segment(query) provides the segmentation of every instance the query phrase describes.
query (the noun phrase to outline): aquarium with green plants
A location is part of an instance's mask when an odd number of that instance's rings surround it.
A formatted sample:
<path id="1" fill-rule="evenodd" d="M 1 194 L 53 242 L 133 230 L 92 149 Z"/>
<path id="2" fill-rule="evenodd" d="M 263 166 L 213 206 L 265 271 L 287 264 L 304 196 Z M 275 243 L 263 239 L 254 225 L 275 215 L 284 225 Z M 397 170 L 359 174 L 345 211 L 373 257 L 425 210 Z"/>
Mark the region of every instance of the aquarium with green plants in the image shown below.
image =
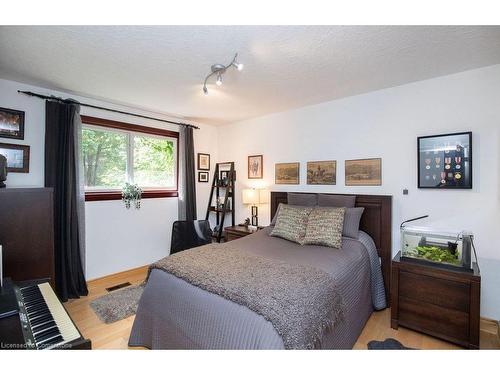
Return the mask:
<path id="1" fill-rule="evenodd" d="M 438 231 L 431 228 L 410 226 L 403 226 L 401 229 L 401 260 L 412 260 L 431 263 L 448 268 L 455 268 L 463 270 L 471 270 L 471 256 L 472 234 L 465 232 L 452 232 Z"/>

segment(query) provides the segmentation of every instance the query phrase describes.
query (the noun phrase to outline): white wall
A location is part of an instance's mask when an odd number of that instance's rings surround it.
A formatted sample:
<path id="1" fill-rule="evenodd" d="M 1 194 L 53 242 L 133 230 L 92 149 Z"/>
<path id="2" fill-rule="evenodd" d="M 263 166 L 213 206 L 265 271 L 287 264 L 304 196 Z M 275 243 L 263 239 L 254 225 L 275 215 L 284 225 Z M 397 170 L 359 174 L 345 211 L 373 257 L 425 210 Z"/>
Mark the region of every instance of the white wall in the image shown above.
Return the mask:
<path id="1" fill-rule="evenodd" d="M 500 320 L 500 249 L 497 245 L 500 226 L 499 188 L 500 100 L 500 65 L 489 67 L 338 100 L 219 127 L 219 159 L 236 161 L 238 175 L 237 188 L 267 186 L 272 190 L 289 191 L 317 191 L 343 193 L 389 194 L 393 196 L 393 251 L 397 252 L 399 244 L 399 225 L 402 220 L 429 213 L 430 218 L 420 223 L 459 230 L 468 229 L 474 231 L 483 279 L 481 315 Z M 473 132 L 473 189 L 456 191 L 444 190 L 418 190 L 416 168 L 416 138 L 420 135 L 429 135 L 470 130 Z M 344 159 L 382 157 L 382 187 L 345 187 L 344 182 Z M 314 160 L 337 160 L 337 186 L 306 186 L 306 162 Z M 274 164 L 278 162 L 294 162 L 300 162 L 301 185 L 274 185 Z M 264 180 L 247 180 L 247 155 L 264 154 Z M 250 215 L 249 208 L 238 204 L 237 216 L 239 222 Z M 260 207 L 260 223 L 269 223 L 269 205 Z M 402 196 L 403 188 L 409 188 L 409 196 Z"/>
<path id="2" fill-rule="evenodd" d="M 162 198 L 160 199 L 144 199 L 140 210 L 126 210 L 121 201 L 86 202 L 86 278 L 92 279 L 113 273 L 148 264 L 167 255 L 170 247 L 171 225 L 178 217 L 178 198 Z M 30 174 L 10 173 L 7 180 L 7 187 L 39 187 L 44 185 L 44 143 L 45 121 L 45 101 L 19 94 L 16 90 L 28 90 L 47 95 L 70 97 L 83 102 L 158 117 L 163 116 L 78 96 L 23 84 L 11 81 L 0 80 L 0 106 L 25 111 L 25 140 L 16 141 L 0 137 L 0 142 L 30 145 L 31 149 L 30 164 Z M 202 129 L 195 131 L 195 152 L 211 153 L 213 163 L 217 156 L 217 131 L 213 126 L 198 124 Z M 155 127 L 178 130 L 178 126 L 82 107 L 81 114 Z M 208 197 L 208 184 L 197 184 L 197 193 L 201 202 L 198 206 L 198 212 L 204 214 Z"/>

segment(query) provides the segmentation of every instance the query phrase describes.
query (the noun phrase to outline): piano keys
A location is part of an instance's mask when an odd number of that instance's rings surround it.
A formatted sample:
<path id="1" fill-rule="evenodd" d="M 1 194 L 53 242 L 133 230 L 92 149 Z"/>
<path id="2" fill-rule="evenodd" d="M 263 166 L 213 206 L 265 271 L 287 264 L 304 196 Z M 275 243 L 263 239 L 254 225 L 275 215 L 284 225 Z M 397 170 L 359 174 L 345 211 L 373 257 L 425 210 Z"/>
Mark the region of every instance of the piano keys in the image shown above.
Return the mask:
<path id="1" fill-rule="evenodd" d="M 52 289 L 49 283 L 45 282 L 40 284 L 34 284 L 23 287 L 14 287 L 19 309 L 19 316 L 25 349 L 47 350 L 56 349 L 90 349 L 91 345 L 90 341 L 83 338 L 63 306 Z"/>

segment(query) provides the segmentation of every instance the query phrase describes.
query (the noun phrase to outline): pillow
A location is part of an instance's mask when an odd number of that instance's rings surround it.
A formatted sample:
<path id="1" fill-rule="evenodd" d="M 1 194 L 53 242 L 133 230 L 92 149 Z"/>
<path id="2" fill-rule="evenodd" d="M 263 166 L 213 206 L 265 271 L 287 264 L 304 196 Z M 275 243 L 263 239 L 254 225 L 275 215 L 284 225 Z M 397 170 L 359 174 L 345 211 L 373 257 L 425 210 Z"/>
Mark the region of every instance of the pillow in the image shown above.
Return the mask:
<path id="1" fill-rule="evenodd" d="M 310 207 L 314 206 L 318 205 L 317 204 L 318 199 L 317 194 L 305 193 L 288 193 L 287 196 L 287 202 L 289 205 Z"/>
<path id="2" fill-rule="evenodd" d="M 318 194 L 318 206 L 323 207 L 342 207 L 351 208 L 355 207 L 355 202 L 356 196 L 341 195 L 323 194 Z"/>
<path id="3" fill-rule="evenodd" d="M 340 248 L 342 244 L 342 232 L 346 208 L 318 207 L 313 209 L 309 216 L 305 236 L 302 242 L 303 245 L 321 245 L 336 248 Z"/>
<path id="4" fill-rule="evenodd" d="M 271 221 L 270 226 L 275 226 L 279 212 L 280 212 L 280 207 L 281 209 L 282 205 L 288 205 L 284 203 L 280 203 L 278 206 L 278 207 L 274 216 Z M 307 206 L 289 205 L 287 206 L 298 208 L 308 208 Z"/>
<path id="5" fill-rule="evenodd" d="M 343 236 L 352 238 L 357 239 L 359 238 L 359 230 L 360 220 L 362 215 L 364 211 L 364 207 L 358 207 L 354 208 L 347 208 L 345 212 L 344 220 L 343 225 L 343 233 L 342 231 Z"/>
<path id="6" fill-rule="evenodd" d="M 313 209 L 312 207 L 293 207 L 282 204 L 278 213 L 275 227 L 273 229 L 270 234 L 272 236 L 278 237 L 301 244 L 305 235 L 309 215 Z"/>

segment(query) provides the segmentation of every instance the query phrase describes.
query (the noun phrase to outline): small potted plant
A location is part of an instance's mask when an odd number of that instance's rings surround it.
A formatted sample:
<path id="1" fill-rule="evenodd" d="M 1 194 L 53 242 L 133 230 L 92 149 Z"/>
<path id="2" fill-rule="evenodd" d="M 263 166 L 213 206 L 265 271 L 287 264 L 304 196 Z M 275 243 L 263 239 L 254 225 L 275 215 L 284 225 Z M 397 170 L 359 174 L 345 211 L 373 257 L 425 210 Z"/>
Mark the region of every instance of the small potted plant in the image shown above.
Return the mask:
<path id="1" fill-rule="evenodd" d="M 125 204 L 125 205 L 128 210 L 131 206 L 131 202 L 134 202 L 135 208 L 138 209 L 140 208 L 142 193 L 142 189 L 136 184 L 134 184 L 126 183 L 122 190 L 122 200 Z"/>

